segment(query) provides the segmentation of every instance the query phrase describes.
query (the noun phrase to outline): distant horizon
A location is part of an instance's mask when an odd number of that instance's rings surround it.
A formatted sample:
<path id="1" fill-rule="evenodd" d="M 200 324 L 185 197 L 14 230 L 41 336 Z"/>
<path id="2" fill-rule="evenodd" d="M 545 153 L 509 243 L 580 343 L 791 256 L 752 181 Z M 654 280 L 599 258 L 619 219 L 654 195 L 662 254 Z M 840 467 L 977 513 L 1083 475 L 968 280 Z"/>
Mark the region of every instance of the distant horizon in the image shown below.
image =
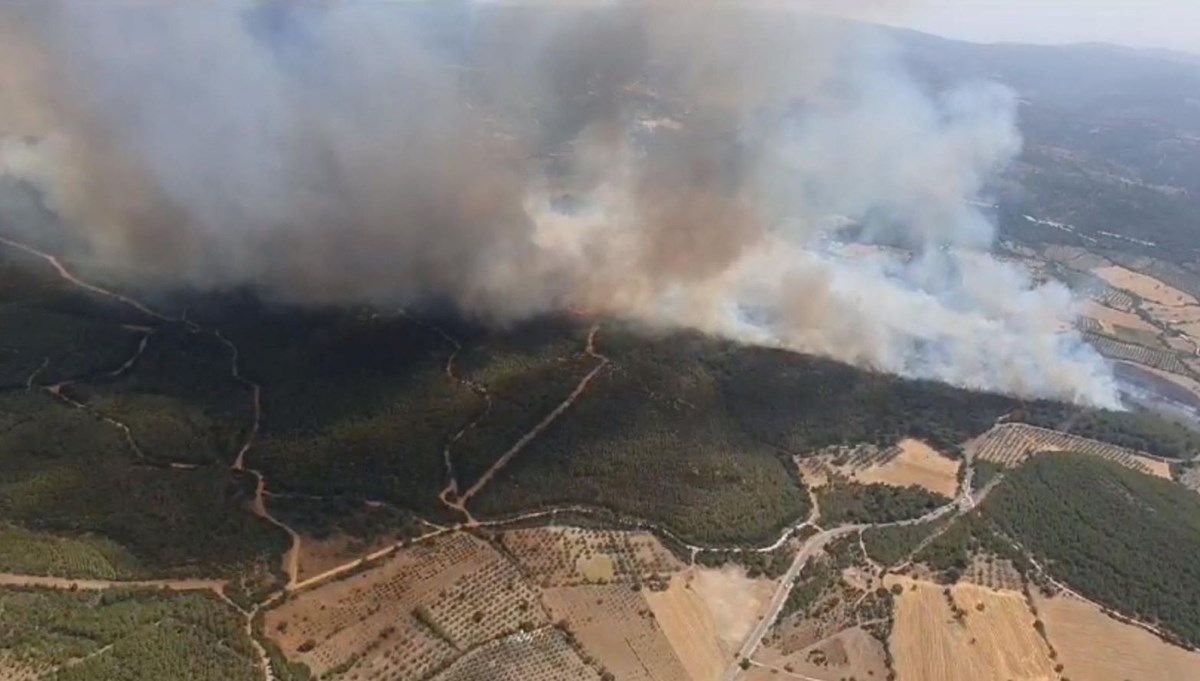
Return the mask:
<path id="1" fill-rule="evenodd" d="M 934 38 L 971 45 L 986 46 L 1007 46 L 1061 48 L 1084 48 L 1091 47 L 1121 50 L 1166 58 L 1176 56 L 1181 59 L 1200 61 L 1200 48 L 1189 50 L 1166 47 L 1140 46 L 1101 40 L 1087 40 L 1064 42 L 1040 42 L 1024 40 L 981 40 L 944 34 L 921 28 L 878 21 L 866 22 L 888 30 L 906 31 Z"/>
<path id="2" fill-rule="evenodd" d="M 918 0 L 905 9 L 881 9 L 877 6 L 863 13 L 870 21 L 899 28 L 906 28 L 946 38 L 982 44 L 1023 44 L 1055 46 L 1103 44 L 1140 50 L 1163 50 L 1200 58 L 1200 3 L 1193 0 L 1058 0 L 1050 2 L 1025 0 L 1011 0 L 1003 3 L 986 0 Z"/>

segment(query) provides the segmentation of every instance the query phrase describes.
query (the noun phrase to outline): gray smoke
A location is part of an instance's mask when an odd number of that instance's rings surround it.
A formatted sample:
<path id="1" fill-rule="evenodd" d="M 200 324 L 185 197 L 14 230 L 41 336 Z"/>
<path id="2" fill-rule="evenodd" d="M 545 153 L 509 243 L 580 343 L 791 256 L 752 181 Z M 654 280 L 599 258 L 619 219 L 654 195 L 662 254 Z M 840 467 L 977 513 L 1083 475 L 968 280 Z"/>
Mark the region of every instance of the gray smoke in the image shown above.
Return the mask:
<path id="1" fill-rule="evenodd" d="M 968 386 L 1114 406 L 1116 391 L 1107 367 L 1070 329 L 1075 304 L 1062 286 L 1035 286 L 1026 272 L 988 256 L 995 229 L 968 200 L 1020 149 L 1011 93 L 978 83 L 940 94 L 927 94 L 904 73 L 887 41 L 870 27 L 804 13 L 797 3 L 647 1 L 622 3 L 337 3 L 30 4 L 0 9 L 0 161 L 1 171 L 40 183 L 56 211 L 87 238 L 89 259 L 143 287 L 252 285 L 293 302 L 401 304 L 448 298 L 468 313 L 498 323 L 552 310 L 579 309 L 809 351 L 891 372 Z M 873 242 L 900 245 L 887 249 L 842 245 L 833 228 L 848 223 Z"/>

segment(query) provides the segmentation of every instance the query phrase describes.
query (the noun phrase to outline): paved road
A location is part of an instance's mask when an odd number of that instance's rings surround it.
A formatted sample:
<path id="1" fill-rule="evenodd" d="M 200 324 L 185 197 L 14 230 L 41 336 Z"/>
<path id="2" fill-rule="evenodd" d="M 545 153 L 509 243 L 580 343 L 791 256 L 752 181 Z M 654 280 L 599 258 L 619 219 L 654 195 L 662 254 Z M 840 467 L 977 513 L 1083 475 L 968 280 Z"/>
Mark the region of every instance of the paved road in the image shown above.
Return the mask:
<path id="1" fill-rule="evenodd" d="M 734 681 L 743 671 L 739 664 L 743 658 L 751 658 L 760 645 L 762 640 L 778 618 L 799 574 L 809 559 L 832 540 L 870 528 L 905 526 L 931 522 L 957 509 L 967 508 L 970 501 L 969 493 L 919 518 L 888 523 L 846 525 L 821 532 L 809 538 L 801 547 L 788 570 L 780 581 L 766 612 L 744 642 L 733 661 L 722 676 L 720 681 Z"/>

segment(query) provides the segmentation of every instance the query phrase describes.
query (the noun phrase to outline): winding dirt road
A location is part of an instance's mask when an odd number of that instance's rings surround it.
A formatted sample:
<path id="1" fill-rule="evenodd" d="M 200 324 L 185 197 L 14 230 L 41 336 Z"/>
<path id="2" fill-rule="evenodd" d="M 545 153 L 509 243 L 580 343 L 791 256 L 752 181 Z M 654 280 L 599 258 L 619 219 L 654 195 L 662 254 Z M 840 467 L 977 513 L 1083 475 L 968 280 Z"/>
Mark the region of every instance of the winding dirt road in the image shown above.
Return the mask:
<path id="1" fill-rule="evenodd" d="M 80 288 L 131 307 L 148 316 L 166 322 L 176 322 L 180 320 L 165 315 L 154 310 L 134 299 L 79 279 L 55 256 L 18 242 L 4 237 L 0 237 L 0 242 L 25 253 L 44 260 L 51 265 L 62 279 Z"/>
<path id="2" fill-rule="evenodd" d="M 231 467 L 233 471 L 249 473 L 256 479 L 255 497 L 251 507 L 253 513 L 286 532 L 291 540 L 291 545 L 284 557 L 284 568 L 288 578 L 287 585 L 268 598 L 267 603 L 297 581 L 300 537 L 294 530 L 270 514 L 265 505 L 266 481 L 261 472 L 245 466 L 245 455 L 256 442 L 262 419 L 262 390 L 260 385 L 243 377 L 240 372 L 238 347 L 215 329 L 211 331 L 231 352 L 231 376 L 238 383 L 250 389 L 254 416 L 250 432 L 240 448 Z M 0 579 L 9 579 L 9 583 L 52 588 L 84 588 L 145 587 L 181 590 L 211 590 L 245 616 L 245 630 L 255 650 L 265 681 L 274 681 L 275 677 L 266 651 L 253 634 L 253 619 L 262 604 L 256 605 L 246 612 L 224 594 L 225 582 L 206 580 L 168 580 L 145 582 L 110 582 L 91 580 L 65 580 L 8 574 Z M 184 324 L 193 333 L 202 332 L 202 327 L 184 317 L 174 318 L 159 312 L 133 298 L 104 288 L 78 278 L 55 256 L 1 236 L 0 243 L 41 259 L 50 264 L 62 279 L 86 291 L 128 306 L 152 318 L 163 322 Z M 132 449 L 141 459 L 147 459 L 136 442 L 129 426 L 115 419 L 103 415 L 66 395 L 63 390 L 70 382 L 44 387 L 51 395 L 76 408 L 83 409 L 120 429 Z M 143 337 L 134 355 L 118 368 L 109 373 L 109 378 L 118 377 L 133 367 L 144 352 L 154 329 L 145 329 Z M 190 469 L 196 466 L 186 463 L 169 463 L 172 468 Z"/>
<path id="3" fill-rule="evenodd" d="M 415 323 L 430 330 L 451 346 L 453 350 L 447 359 L 444 370 L 447 379 L 473 392 L 484 400 L 485 406 L 484 410 L 461 428 L 449 438 L 443 448 L 443 459 L 447 481 L 445 486 L 439 493 L 438 498 L 443 505 L 464 513 L 470 521 L 470 516 L 465 509 L 457 506 L 459 489 L 457 475 L 454 467 L 452 450 L 455 444 L 468 432 L 476 427 L 491 413 L 493 402 L 491 395 L 484 385 L 466 378 L 456 371 L 456 361 L 462 350 L 462 343 L 439 326 L 409 317 L 405 314 L 406 318 Z"/>

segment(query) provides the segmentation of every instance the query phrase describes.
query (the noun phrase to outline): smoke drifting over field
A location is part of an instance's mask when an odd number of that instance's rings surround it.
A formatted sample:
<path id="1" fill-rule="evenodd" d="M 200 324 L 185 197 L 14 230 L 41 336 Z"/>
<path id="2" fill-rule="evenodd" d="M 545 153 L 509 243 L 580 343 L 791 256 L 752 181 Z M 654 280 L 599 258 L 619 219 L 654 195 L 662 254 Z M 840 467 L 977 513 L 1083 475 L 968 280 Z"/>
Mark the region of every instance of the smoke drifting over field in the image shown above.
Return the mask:
<path id="1" fill-rule="evenodd" d="M 1062 326 L 1073 318 L 1072 300 L 1061 286 L 1034 286 L 1025 272 L 987 256 L 994 228 L 967 200 L 1020 149 L 1011 94 L 979 84 L 928 95 L 905 75 L 883 39 L 866 27 L 806 15 L 793 4 L 662 0 L 619 4 L 541 3 L 534 8 L 477 3 L 299 5 L 188 3 L 123 7 L 52 3 L 0 9 L 0 133 L 30 141 L 0 143 L 0 170 L 39 183 L 55 210 L 85 235 L 92 257 L 148 286 L 254 286 L 294 302 L 408 304 L 447 298 L 479 318 L 500 322 L 573 307 L 811 351 L 893 372 L 977 387 L 1113 406 L 1115 386 L 1101 359 Z M 850 221 L 871 239 L 905 246 L 911 256 L 878 250 L 850 255 L 829 239 L 829 228 Z"/>

